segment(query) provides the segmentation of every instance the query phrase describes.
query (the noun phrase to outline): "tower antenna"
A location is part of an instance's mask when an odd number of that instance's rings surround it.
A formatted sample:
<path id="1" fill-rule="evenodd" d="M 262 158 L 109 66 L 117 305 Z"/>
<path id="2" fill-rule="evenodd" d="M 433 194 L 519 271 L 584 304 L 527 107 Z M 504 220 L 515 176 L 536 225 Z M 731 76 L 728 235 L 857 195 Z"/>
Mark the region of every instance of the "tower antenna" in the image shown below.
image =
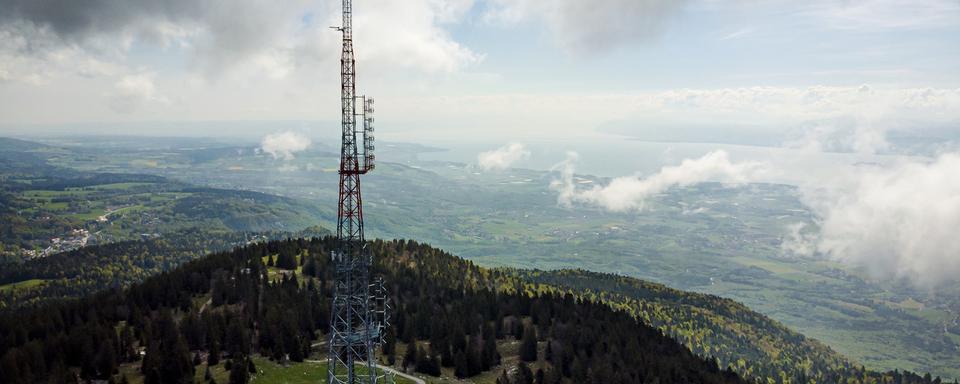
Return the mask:
<path id="1" fill-rule="evenodd" d="M 376 368 L 375 348 L 382 343 L 389 316 L 385 288 L 381 279 L 371 282 L 372 255 L 364 237 L 360 176 L 374 169 L 373 121 L 374 99 L 355 93 L 355 65 L 352 28 L 352 0 L 342 0 L 342 26 L 333 28 L 342 33 L 341 82 L 342 141 L 339 171 L 339 196 L 337 230 L 338 248 L 331 253 L 335 274 L 328 348 L 328 384 L 372 384 L 385 383 L 390 379 L 383 370 Z M 362 128 L 357 126 L 358 116 L 362 121 Z"/>

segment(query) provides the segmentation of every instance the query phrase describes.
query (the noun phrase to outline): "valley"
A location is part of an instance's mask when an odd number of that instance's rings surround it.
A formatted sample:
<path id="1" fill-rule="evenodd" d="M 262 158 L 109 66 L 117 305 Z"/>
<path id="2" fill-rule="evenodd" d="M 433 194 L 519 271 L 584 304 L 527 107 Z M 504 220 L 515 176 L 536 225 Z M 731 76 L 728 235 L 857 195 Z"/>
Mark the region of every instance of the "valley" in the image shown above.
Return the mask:
<path id="1" fill-rule="evenodd" d="M 545 269 L 578 268 L 642 278 L 678 288 L 733 298 L 873 369 L 911 369 L 956 378 L 959 365 L 956 286 L 952 291 L 924 292 L 904 283 L 872 281 L 865 273 L 828 261 L 787 256 L 781 250 L 787 224 L 814 222 L 810 213 L 801 205 L 789 185 L 756 184 L 734 187 L 711 183 L 676 189 L 656 198 L 640 213 L 612 213 L 596 209 L 559 207 L 549 185 L 554 176 L 544 172 L 519 169 L 484 173 L 467 164 L 417 160 L 417 153 L 427 149 L 414 145 L 392 144 L 383 152 L 386 159 L 364 185 L 369 237 L 419 239 L 489 267 L 507 266 Z M 58 155 L 46 157 L 49 165 L 86 172 L 132 173 L 162 177 L 209 188 L 246 190 L 278 195 L 308 206 L 320 223 L 331 224 L 336 191 L 335 155 L 320 144 L 290 161 L 277 160 L 255 152 L 255 148 L 192 139 L 158 148 L 111 149 L 109 154 L 89 147 L 94 144 L 79 137 L 47 141 Z M 583 184 L 604 182 L 602 178 L 578 175 Z M 132 143 L 118 137 L 115 148 L 125 148 Z M 97 140 L 98 145 L 111 145 L 109 140 Z"/>

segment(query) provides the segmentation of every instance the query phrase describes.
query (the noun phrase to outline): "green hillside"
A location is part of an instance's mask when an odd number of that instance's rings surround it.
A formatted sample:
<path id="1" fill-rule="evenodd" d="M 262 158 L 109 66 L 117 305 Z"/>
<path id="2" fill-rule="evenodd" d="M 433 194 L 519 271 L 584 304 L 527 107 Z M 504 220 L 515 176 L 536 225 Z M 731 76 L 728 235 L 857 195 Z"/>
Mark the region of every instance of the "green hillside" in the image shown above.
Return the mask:
<path id="1" fill-rule="evenodd" d="M 717 358 L 722 365 L 729 365 L 748 377 L 777 377 L 792 378 L 821 377 L 854 369 L 855 365 L 820 342 L 806 337 L 769 318 L 758 313 L 735 301 L 716 296 L 673 289 L 663 285 L 627 277 L 577 270 L 542 271 L 524 270 L 504 270 L 508 273 L 535 284 L 543 284 L 576 294 L 590 300 L 601 301 L 632 314 L 677 340 L 698 354 Z"/>
<path id="2" fill-rule="evenodd" d="M 153 277 L 124 290 L 111 290 L 77 301 L 56 303 L 0 317 L 0 383 L 45 381 L 70 382 L 80 379 L 106 379 L 147 383 L 193 382 L 207 367 L 223 381 L 224 369 L 229 365 L 229 382 L 279 383 L 292 372 L 303 372 L 303 364 L 319 357 L 312 349 L 328 326 L 332 272 L 328 255 L 335 242 L 333 238 L 254 243 L 229 252 L 217 253 Z M 532 294 L 499 286 L 489 271 L 436 249 L 410 241 L 376 241 L 371 244 L 377 262 L 376 269 L 385 278 L 395 310 L 379 359 L 386 365 L 434 379 L 529 384 L 535 380 L 545 383 L 744 383 L 734 372 L 720 369 L 713 360 L 702 359 L 662 333 L 609 306 L 555 293 Z M 301 259 L 286 271 L 268 264 L 283 265 L 290 258 Z M 265 358 L 290 367 L 280 369 Z"/>
<path id="3" fill-rule="evenodd" d="M 707 295 L 685 292 L 633 279 L 579 271 L 538 271 L 486 269 L 435 248 L 411 241 L 375 241 L 370 244 L 378 260 L 376 270 L 386 278 L 395 310 L 388 342 L 380 358 L 383 363 L 441 381 L 459 378 L 491 383 L 508 371 L 505 381 L 514 382 L 521 363 L 534 375 L 552 378 L 550 382 L 646 382 L 656 377 L 674 377 L 664 382 L 737 382 L 727 368 L 757 382 L 810 383 L 934 383 L 940 380 L 902 372 L 877 373 L 850 363 L 830 350 L 733 301 Z M 114 355 L 114 369 L 97 369 L 98 362 L 70 356 L 41 358 L 46 366 L 64 366 L 58 374 L 103 377 L 109 371 L 138 383 L 144 370 L 137 351 L 150 351 L 151 339 L 164 333 L 163 326 L 180 332 L 166 344 L 184 344 L 188 361 L 217 350 L 227 356 L 247 356 L 262 368 L 269 358 L 283 365 L 323 358 L 322 333 L 328 327 L 331 274 L 327 255 L 335 242 L 332 238 L 251 243 L 228 253 L 217 253 L 153 277 L 126 290 L 110 290 L 77 302 L 57 302 L 0 315 L 2 357 L 0 368 L 41 375 L 29 362 L 31 349 L 82 347 L 84 337 L 117 338 L 115 351 L 92 350 L 79 356 Z M 106 260 L 123 250 L 109 245 L 83 249 Z M 198 376 L 208 363 L 202 361 L 191 373 Z M 227 374 L 213 364 L 212 374 Z M 636 336 L 639 344 L 622 344 Z M 657 353 L 642 352 L 653 347 Z"/>

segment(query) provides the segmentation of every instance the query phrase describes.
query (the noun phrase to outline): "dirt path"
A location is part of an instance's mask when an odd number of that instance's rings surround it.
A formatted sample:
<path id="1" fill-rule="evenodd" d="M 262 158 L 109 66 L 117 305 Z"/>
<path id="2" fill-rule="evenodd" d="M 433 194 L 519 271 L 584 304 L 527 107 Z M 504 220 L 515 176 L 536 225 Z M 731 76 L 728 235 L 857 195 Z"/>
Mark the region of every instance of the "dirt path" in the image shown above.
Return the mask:
<path id="1" fill-rule="evenodd" d="M 212 305 L 212 299 L 213 298 L 209 299 L 205 302 L 204 302 L 199 311 L 199 315 L 200 313 L 202 315 L 206 309 L 211 303 Z"/>

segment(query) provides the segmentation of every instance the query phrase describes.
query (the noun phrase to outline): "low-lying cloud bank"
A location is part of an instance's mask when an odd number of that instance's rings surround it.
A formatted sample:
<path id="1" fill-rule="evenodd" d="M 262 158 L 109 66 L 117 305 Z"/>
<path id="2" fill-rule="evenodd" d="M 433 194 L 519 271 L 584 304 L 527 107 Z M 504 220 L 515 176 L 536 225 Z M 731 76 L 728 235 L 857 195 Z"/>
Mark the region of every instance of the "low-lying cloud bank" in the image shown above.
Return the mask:
<path id="1" fill-rule="evenodd" d="M 617 177 L 604 186 L 596 186 L 586 189 L 577 188 L 574 178 L 574 170 L 578 155 L 572 152 L 568 153 L 567 159 L 556 167 L 560 172 L 561 178 L 551 183 L 551 188 L 559 193 L 558 204 L 569 207 L 576 203 L 598 206 L 613 211 L 627 211 L 633 209 L 642 209 L 646 200 L 652 196 L 664 192 L 673 187 L 684 186 L 710 181 L 739 184 L 756 181 L 770 172 L 767 164 L 756 162 L 732 162 L 725 151 L 717 150 L 696 159 L 687 159 L 675 166 L 664 167 L 657 173 L 647 177 L 633 176 Z"/>
<path id="2" fill-rule="evenodd" d="M 501 170 L 509 168 L 516 163 L 530 158 L 531 153 L 523 144 L 517 143 L 509 143 L 509 144 L 491 151 L 482 152 L 478 154 L 477 161 L 480 168 L 484 170 Z"/>
<path id="3" fill-rule="evenodd" d="M 803 201 L 819 216 L 819 233 L 802 234 L 799 227 L 786 243 L 785 250 L 801 255 L 822 254 L 839 261 L 864 267 L 876 278 L 908 278 L 923 286 L 934 286 L 960 277 L 960 170 L 960 153 L 942 155 L 930 161 L 908 161 L 891 167 L 867 166 L 849 178 L 849 184 L 827 190 L 819 188 L 801 187 Z"/>
<path id="4" fill-rule="evenodd" d="M 876 279 L 905 278 L 922 287 L 935 287 L 946 282 L 960 280 L 960 153 L 946 153 L 934 158 L 903 158 L 896 164 L 887 166 L 872 164 L 859 165 L 835 180 L 808 180 L 798 185 L 802 201 L 815 213 L 817 226 L 795 223 L 785 227 L 785 239 L 781 246 L 784 253 L 790 255 L 825 257 L 865 269 Z M 578 157 L 576 153 L 568 153 L 568 158 L 553 169 L 560 174 L 549 186 L 558 194 L 557 201 L 560 206 L 588 205 L 618 212 L 641 210 L 648 199 L 671 188 L 712 181 L 736 184 L 767 181 L 777 173 L 769 163 L 731 161 L 725 151 L 715 151 L 698 158 L 684 160 L 678 165 L 664 167 L 656 173 L 645 177 L 627 176 L 615 178 L 603 185 L 579 188 L 574 172 Z"/>
<path id="5" fill-rule="evenodd" d="M 306 150 L 311 144 L 311 140 L 302 134 L 291 131 L 276 133 L 265 136 L 262 140 L 260 150 L 265 153 L 269 154 L 275 159 L 281 159 L 286 161 L 294 159 L 294 153 L 300 152 Z"/>

